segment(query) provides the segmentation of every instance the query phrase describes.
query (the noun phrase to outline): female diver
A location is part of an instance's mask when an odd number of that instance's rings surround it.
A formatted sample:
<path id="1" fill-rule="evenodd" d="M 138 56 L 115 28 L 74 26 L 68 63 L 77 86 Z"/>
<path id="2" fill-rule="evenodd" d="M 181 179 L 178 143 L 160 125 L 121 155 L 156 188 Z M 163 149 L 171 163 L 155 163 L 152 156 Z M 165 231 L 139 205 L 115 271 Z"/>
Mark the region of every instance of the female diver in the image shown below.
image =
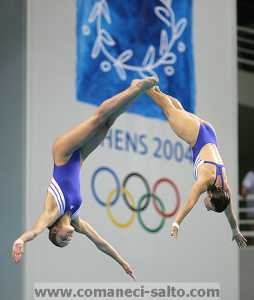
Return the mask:
<path id="1" fill-rule="evenodd" d="M 177 214 L 175 222 L 172 224 L 171 235 L 176 238 L 179 231 L 179 227 L 183 220 L 192 209 L 199 199 L 201 194 L 206 193 L 204 200 L 207 210 L 211 210 L 219 213 L 225 211 L 225 213 L 233 233 L 233 238 L 237 243 L 239 247 L 246 247 L 247 243 L 246 239 L 240 232 L 235 215 L 232 208 L 231 199 L 231 192 L 228 183 L 224 164 L 218 150 L 217 139 L 215 131 L 211 124 L 195 115 L 186 111 L 178 100 L 161 92 L 158 85 L 146 91 L 146 94 L 150 96 L 154 102 L 160 106 L 164 113 L 171 127 L 175 134 L 186 142 L 191 146 L 193 155 L 194 173 L 196 180 L 192 187 L 185 205 L 181 208 Z"/>
<path id="2" fill-rule="evenodd" d="M 155 78 L 150 77 L 140 80 L 134 80 L 130 86 L 124 91 L 105 101 L 98 107 L 96 111 L 88 120 L 81 123 L 60 137 L 56 139 L 53 148 L 54 171 L 48 189 L 44 205 L 44 209 L 32 228 L 24 233 L 14 242 L 12 252 L 13 259 L 17 264 L 21 260 L 24 250 L 25 243 L 32 240 L 36 237 L 45 229 L 49 228 L 49 240 L 55 245 L 59 247 L 64 247 L 68 245 L 72 238 L 74 231 L 85 235 L 96 245 L 98 249 L 110 256 L 121 265 L 127 274 L 134 278 L 132 269 L 129 265 L 108 242 L 107 242 L 84 220 L 79 215 L 79 210 L 82 203 L 82 199 L 80 191 L 80 169 L 82 164 L 89 155 L 102 141 L 115 120 L 125 111 L 134 100 L 146 90 L 154 86 L 157 82 Z"/>

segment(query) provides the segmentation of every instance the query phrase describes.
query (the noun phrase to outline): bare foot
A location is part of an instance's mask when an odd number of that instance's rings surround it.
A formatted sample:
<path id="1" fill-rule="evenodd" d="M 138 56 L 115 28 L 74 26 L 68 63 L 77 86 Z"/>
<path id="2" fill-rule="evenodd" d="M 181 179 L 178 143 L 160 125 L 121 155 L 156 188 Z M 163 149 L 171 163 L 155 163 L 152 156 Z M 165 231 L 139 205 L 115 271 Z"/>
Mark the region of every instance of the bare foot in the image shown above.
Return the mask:
<path id="1" fill-rule="evenodd" d="M 152 88 L 152 89 L 157 92 L 161 92 L 159 86 L 157 85 Z"/>
<path id="2" fill-rule="evenodd" d="M 131 86 L 138 87 L 140 89 L 144 91 L 150 89 L 156 85 L 158 84 L 158 80 L 154 77 L 147 77 L 143 79 L 137 79 L 132 81 Z"/>
<path id="3" fill-rule="evenodd" d="M 156 85 L 151 88 L 146 90 L 145 93 L 148 95 L 161 94 L 161 93 L 160 89 L 158 85 Z"/>

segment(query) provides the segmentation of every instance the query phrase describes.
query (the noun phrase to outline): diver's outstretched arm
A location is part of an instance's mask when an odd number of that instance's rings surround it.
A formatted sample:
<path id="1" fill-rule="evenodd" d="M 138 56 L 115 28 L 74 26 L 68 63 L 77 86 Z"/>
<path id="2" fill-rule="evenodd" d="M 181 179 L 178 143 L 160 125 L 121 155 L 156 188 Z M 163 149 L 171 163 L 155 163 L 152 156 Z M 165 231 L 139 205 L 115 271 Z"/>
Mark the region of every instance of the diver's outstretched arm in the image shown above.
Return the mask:
<path id="1" fill-rule="evenodd" d="M 126 260 L 124 260 L 116 250 L 105 240 L 93 229 L 91 225 L 90 225 L 79 217 L 76 218 L 76 219 L 72 221 L 72 225 L 73 225 L 76 231 L 87 236 L 96 246 L 98 249 L 111 257 L 120 264 L 125 271 L 128 275 L 135 279 L 133 271 L 129 265 Z"/>
<path id="2" fill-rule="evenodd" d="M 34 239 L 45 229 L 56 221 L 59 216 L 59 211 L 55 202 L 56 201 L 51 201 L 51 199 L 50 198 L 46 198 L 44 209 L 40 216 L 37 219 L 35 223 L 31 229 L 25 232 L 13 243 L 12 252 L 12 257 L 14 261 L 14 262 L 18 263 L 21 261 L 24 251 L 25 243 Z"/>
<path id="3" fill-rule="evenodd" d="M 174 223 L 172 224 L 171 233 L 170 233 L 172 237 L 177 238 L 179 230 L 179 226 L 195 205 L 197 202 L 201 194 L 206 191 L 208 178 L 204 178 L 206 179 L 200 179 L 193 184 L 191 191 L 188 196 L 188 198 L 186 202 L 182 208 L 178 212 Z"/>
<path id="4" fill-rule="evenodd" d="M 232 195 L 230 190 L 228 186 L 227 186 L 225 190 L 229 193 L 230 198 L 230 202 L 228 206 L 225 211 L 225 216 L 226 214 L 227 219 L 232 231 L 232 240 L 235 240 L 239 248 L 243 248 L 247 247 L 247 242 L 246 238 L 242 235 L 238 226 L 237 219 L 233 210 L 232 203 L 231 204 L 232 199 Z"/>

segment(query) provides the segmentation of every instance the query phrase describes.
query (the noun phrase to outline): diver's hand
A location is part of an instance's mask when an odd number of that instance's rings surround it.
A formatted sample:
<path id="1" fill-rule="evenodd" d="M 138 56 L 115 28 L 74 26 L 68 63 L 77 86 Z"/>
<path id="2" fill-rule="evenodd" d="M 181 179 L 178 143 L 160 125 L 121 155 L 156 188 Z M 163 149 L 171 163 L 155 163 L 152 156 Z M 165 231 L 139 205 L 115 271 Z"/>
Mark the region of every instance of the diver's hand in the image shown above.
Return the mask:
<path id="1" fill-rule="evenodd" d="M 172 224 L 171 231 L 170 235 L 176 239 L 177 239 L 179 230 L 179 224 L 178 224 L 175 222 Z"/>
<path id="2" fill-rule="evenodd" d="M 134 272 L 130 266 L 127 262 L 124 262 L 122 265 L 123 268 L 127 274 L 135 280 L 136 280 L 134 273 Z"/>
<path id="3" fill-rule="evenodd" d="M 239 248 L 243 248 L 247 247 L 247 241 L 246 239 L 242 234 L 238 228 L 234 230 L 233 231 L 233 236 L 232 240 L 234 241 L 235 240 Z"/>
<path id="4" fill-rule="evenodd" d="M 15 263 L 19 263 L 21 261 L 24 251 L 24 244 L 25 244 L 23 240 L 22 239 L 18 239 L 14 242 L 12 250 L 12 257 Z"/>

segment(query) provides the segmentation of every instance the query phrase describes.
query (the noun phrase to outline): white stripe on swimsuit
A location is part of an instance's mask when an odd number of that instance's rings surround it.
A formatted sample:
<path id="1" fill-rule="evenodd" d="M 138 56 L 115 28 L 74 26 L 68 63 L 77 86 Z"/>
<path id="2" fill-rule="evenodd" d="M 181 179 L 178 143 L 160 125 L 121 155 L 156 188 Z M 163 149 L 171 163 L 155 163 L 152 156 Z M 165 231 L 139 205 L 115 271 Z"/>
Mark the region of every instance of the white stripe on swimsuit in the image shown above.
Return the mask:
<path id="1" fill-rule="evenodd" d="M 64 215 L 66 203 L 65 202 L 65 198 L 62 191 L 60 187 L 54 178 L 52 176 L 50 184 L 48 188 L 48 192 L 50 192 L 54 198 L 57 204 L 61 216 Z M 81 206 L 71 215 L 71 219 L 73 220 L 77 218 L 78 217 Z"/>
<path id="2" fill-rule="evenodd" d="M 204 163 L 204 160 L 200 159 L 199 155 L 198 155 L 193 166 L 194 168 L 194 177 L 197 181 L 198 175 L 198 169 L 200 166 L 201 165 Z"/>
<path id="3" fill-rule="evenodd" d="M 65 209 L 65 199 L 61 189 L 53 177 L 51 178 L 51 182 L 48 188 L 48 190 L 53 196 L 58 206 L 60 213 L 61 216 L 64 215 Z"/>

